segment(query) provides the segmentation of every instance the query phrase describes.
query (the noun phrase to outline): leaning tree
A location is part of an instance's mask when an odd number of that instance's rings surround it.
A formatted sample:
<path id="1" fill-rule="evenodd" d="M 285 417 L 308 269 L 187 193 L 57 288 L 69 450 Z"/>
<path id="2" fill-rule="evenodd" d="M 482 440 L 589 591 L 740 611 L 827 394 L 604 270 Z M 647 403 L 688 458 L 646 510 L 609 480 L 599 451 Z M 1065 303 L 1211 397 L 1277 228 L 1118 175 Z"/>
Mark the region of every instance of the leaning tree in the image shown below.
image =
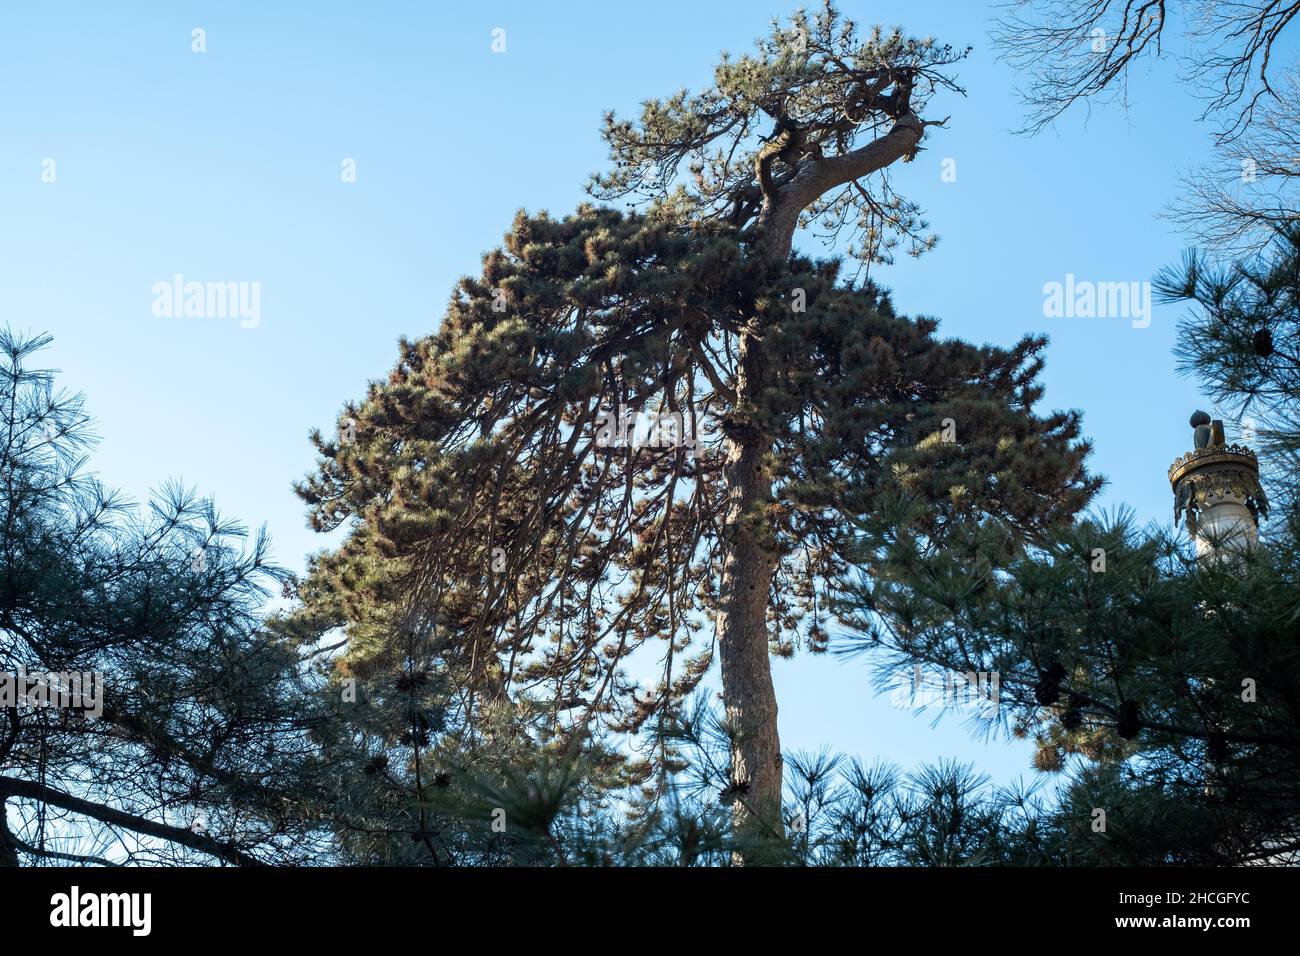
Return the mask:
<path id="1" fill-rule="evenodd" d="M 450 727 L 470 727 L 455 743 L 463 751 L 496 752 L 540 720 L 559 747 L 601 729 L 629 733 L 670 716 L 718 656 L 733 748 L 728 800 L 741 822 L 772 825 L 780 803 L 782 765 L 769 654 L 825 646 L 825 581 L 838 579 L 848 550 L 848 517 L 870 513 L 885 488 L 905 487 L 935 503 L 933 535 L 954 515 L 991 512 L 1030 535 L 1082 508 L 1098 485 L 1082 468 L 1088 450 L 1074 413 L 1034 414 L 1044 339 L 1029 337 L 1006 349 L 940 340 L 933 320 L 902 318 L 873 283 L 841 280 L 839 263 L 792 257 L 792 237 L 802 219 L 857 233 L 853 251 L 864 262 L 885 262 L 900 241 L 920 252 L 930 244 L 917 209 L 894 192 L 884 170 L 915 155 L 927 125 L 920 114 L 961 52 L 879 29 L 862 38 L 829 7 L 813 20 L 798 14 L 750 56 L 722 61 L 708 90 L 648 103 L 639 122 L 606 121 L 614 168 L 592 182 L 597 197 L 641 200 L 639 214 L 585 206 L 564 220 L 520 214 L 503 247 L 485 256 L 481 276 L 461 281 L 438 333 L 403 345 L 396 368 L 341 414 L 335 436 L 315 435 L 320 467 L 299 487 L 321 531 L 350 525 L 343 545 L 318 557 L 300 588 L 302 640 L 341 628 L 348 643 L 339 667 L 410 721 L 391 745 L 410 748 L 399 767 L 420 802 Z M 618 770 L 633 782 L 680 759 L 663 743 Z M 443 723 L 431 728 L 421 714 L 434 686 Z M 646 691 L 633 677 L 647 657 L 661 669 Z"/>

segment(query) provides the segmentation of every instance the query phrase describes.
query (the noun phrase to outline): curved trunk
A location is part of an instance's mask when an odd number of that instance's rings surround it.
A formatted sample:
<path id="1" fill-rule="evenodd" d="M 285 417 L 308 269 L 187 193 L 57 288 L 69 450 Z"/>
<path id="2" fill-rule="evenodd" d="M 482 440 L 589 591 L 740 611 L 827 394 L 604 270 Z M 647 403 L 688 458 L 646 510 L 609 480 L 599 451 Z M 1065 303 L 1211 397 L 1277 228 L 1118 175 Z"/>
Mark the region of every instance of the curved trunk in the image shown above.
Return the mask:
<path id="1" fill-rule="evenodd" d="M 783 763 L 777 723 L 777 706 L 771 675 L 767 610 L 776 563 L 775 538 L 767 512 L 773 489 L 768 464 L 772 438 L 742 425 L 727 436 L 724 477 L 727 499 L 722 531 L 724 553 L 717 630 L 725 709 L 734 736 L 732 759 L 733 815 L 739 833 L 748 840 L 784 836 L 781 808 Z M 844 155 L 803 159 L 794 177 L 775 189 L 770 174 L 772 151 L 761 151 L 756 159 L 756 176 L 765 196 L 756 227 L 755 255 L 783 263 L 789 256 L 800 213 L 826 191 L 912 156 L 924 132 L 924 123 L 909 111 L 883 136 Z M 736 393 L 740 405 L 766 388 L 768 362 L 758 329 L 743 332 L 739 346 Z"/>

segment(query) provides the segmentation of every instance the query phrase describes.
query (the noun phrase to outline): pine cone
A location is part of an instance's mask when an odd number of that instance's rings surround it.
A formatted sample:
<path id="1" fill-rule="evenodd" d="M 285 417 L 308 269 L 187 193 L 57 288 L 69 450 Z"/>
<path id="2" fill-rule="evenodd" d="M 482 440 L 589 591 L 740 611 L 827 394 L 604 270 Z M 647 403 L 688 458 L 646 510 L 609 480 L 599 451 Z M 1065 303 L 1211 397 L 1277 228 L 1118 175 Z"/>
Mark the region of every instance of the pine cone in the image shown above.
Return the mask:
<path id="1" fill-rule="evenodd" d="M 399 675 L 396 681 L 396 687 L 398 691 L 405 692 L 409 692 L 426 685 L 428 681 L 428 674 L 421 670 Z"/>
<path id="2" fill-rule="evenodd" d="M 1216 763 L 1225 762 L 1230 756 L 1230 750 L 1227 742 L 1222 733 L 1216 732 L 1211 732 L 1206 739 L 1206 752 L 1209 759 Z"/>
<path id="3" fill-rule="evenodd" d="M 428 733 L 422 730 L 417 732 L 408 730 L 402 733 L 398 739 L 399 744 L 410 747 L 420 747 L 427 746 L 430 741 L 430 737 Z"/>
<path id="4" fill-rule="evenodd" d="M 1139 705 L 1137 701 L 1125 701 L 1121 703 L 1119 717 L 1116 724 L 1116 733 L 1123 739 L 1130 740 L 1137 737 L 1141 727 L 1141 723 L 1139 715 Z"/>
<path id="5" fill-rule="evenodd" d="M 739 797 L 749 792 L 750 786 L 748 782 L 738 782 L 733 780 L 729 782 L 728 786 L 722 790 L 719 796 L 719 802 L 724 805 L 732 803 Z"/>
<path id="6" fill-rule="evenodd" d="M 1259 357 L 1266 358 L 1270 356 L 1274 353 L 1274 345 L 1272 333 L 1268 328 L 1262 328 L 1254 333 L 1252 340 L 1252 345 L 1255 352 Z"/>
<path id="7" fill-rule="evenodd" d="M 1059 662 L 1051 665 L 1040 676 L 1034 692 L 1036 701 L 1043 706 L 1051 706 L 1059 700 L 1060 694 L 1060 684 L 1066 674 L 1064 667 Z"/>
<path id="8" fill-rule="evenodd" d="M 1079 694 L 1071 693 L 1067 707 L 1060 719 L 1062 727 L 1068 731 L 1077 730 L 1083 723 L 1082 705 L 1083 701 Z"/>

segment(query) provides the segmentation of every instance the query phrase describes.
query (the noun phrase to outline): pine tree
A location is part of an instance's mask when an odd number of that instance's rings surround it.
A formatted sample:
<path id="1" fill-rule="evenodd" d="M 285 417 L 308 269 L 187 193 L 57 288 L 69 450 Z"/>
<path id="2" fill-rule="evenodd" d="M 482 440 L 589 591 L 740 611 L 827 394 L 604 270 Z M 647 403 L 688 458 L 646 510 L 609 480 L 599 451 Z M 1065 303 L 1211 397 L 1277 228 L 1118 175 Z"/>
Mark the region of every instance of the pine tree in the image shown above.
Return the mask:
<path id="1" fill-rule="evenodd" d="M 321 466 L 299 487 L 321 531 L 349 525 L 344 544 L 318 557 L 297 592 L 304 604 L 290 627 L 306 642 L 340 631 L 349 643 L 338 664 L 392 720 L 388 742 L 415 804 L 428 800 L 427 780 L 453 763 L 489 762 L 544 737 L 554 757 L 593 746 L 615 782 L 645 782 L 678 759 L 667 743 L 641 761 L 620 762 L 605 733 L 630 734 L 674 716 L 711 664 L 714 619 L 726 608 L 727 516 L 737 494 L 726 474 L 736 436 L 766 435 L 768 495 L 742 515 L 746 532 L 773 565 L 773 583 L 751 597 L 762 609 L 763 668 L 749 680 L 767 679 L 767 653 L 823 648 L 827 616 L 820 583 L 841 573 L 851 537 L 845 520 L 871 514 L 886 489 L 903 486 L 935 503 L 933 535 L 963 515 L 997 514 L 1028 535 L 1074 515 L 1093 492 L 1075 414 L 1034 415 L 1043 339 L 1027 338 L 1008 350 L 940 340 L 933 320 L 900 317 L 881 290 L 838 282 L 838 264 L 796 258 L 787 264 L 751 257 L 730 226 L 704 223 L 689 231 L 670 219 L 588 207 L 563 220 L 519 215 L 503 249 L 485 255 L 482 276 L 461 281 L 438 334 L 403 344 L 396 369 L 341 415 L 336 436 L 315 435 Z M 723 649 L 724 695 L 736 742 L 727 791 L 747 813 L 775 821 L 779 811 L 745 771 L 761 758 L 780 768 L 774 729 L 752 724 L 753 686 L 736 691 L 735 652 Z M 761 327 L 765 349 L 782 358 L 757 396 L 736 389 L 742 328 Z M 653 655 L 660 679 L 642 690 L 627 670 Z M 409 692 L 415 685 L 441 708 L 437 722 L 425 719 Z"/>
<path id="2" fill-rule="evenodd" d="M 614 168 L 593 178 L 590 189 L 599 200 L 634 198 L 680 223 L 720 220 L 740 230 L 746 257 L 768 266 L 787 260 L 798 223 L 818 221 L 831 237 L 847 231 L 855 241 L 849 251 L 867 263 L 888 261 L 900 240 L 917 256 L 935 243 L 916 205 L 893 190 L 888 167 L 915 157 L 928 127 L 945 123 L 922 118 L 935 92 L 960 90 L 948 70 L 968 52 L 874 27 L 865 37 L 827 1 L 815 18 L 798 11 L 784 29 L 778 21 L 753 55 L 722 58 L 707 89 L 646 102 L 638 123 L 607 116 L 603 132 Z M 768 652 L 770 614 L 779 610 L 778 560 L 759 515 L 774 504 L 773 455 L 777 439 L 759 420 L 726 434 L 722 477 L 727 503 L 718 518 L 725 547 L 719 579 L 716 637 L 728 716 L 740 731 L 732 762 L 736 783 L 750 798 L 736 802 L 736 813 L 775 816 L 781 793 L 782 762 Z M 774 367 L 783 360 L 758 315 L 748 315 L 734 332 L 732 390 L 739 408 L 760 404 L 779 376 Z"/>
<path id="3" fill-rule="evenodd" d="M 67 688 L 73 675 L 92 675 L 55 707 L 40 696 L 6 702 L 0 712 L 0 863 L 183 863 L 214 859 L 239 865 L 303 861 L 326 848 L 327 835 L 305 809 L 316 801 L 318 766 L 310 731 L 328 716 L 301 675 L 293 647 L 270 637 L 259 625 L 262 604 L 284 575 L 268 562 L 268 542 L 261 534 L 248 546 L 243 528 L 220 517 L 210 502 L 168 485 L 143 513 L 101 486 L 85 472 L 90 423 L 81 398 L 55 389 L 53 373 L 28 364 L 49 341 L 0 330 L 0 677 L 17 696 L 16 675 L 29 674 L 28 691 L 55 676 Z"/>
<path id="4" fill-rule="evenodd" d="M 1158 529 L 1136 529 L 1130 517 L 1092 518 L 1042 537 L 1031 548 L 998 522 L 983 522 L 952 533 L 946 546 L 935 549 L 909 525 L 915 505 L 901 502 L 894 511 L 896 540 L 863 556 L 864 575 L 848 589 L 845 608 L 856 613 L 856 636 L 842 650 L 871 654 L 881 688 L 893 688 L 917 671 L 958 676 L 962 688 L 973 688 L 979 675 L 996 675 L 996 701 L 956 692 L 942 704 L 966 715 L 977 730 L 1035 740 L 1035 769 L 1063 781 L 1052 806 L 1032 816 L 1045 862 L 1063 865 L 1234 864 L 1285 860 L 1300 847 L 1300 652 L 1296 651 L 1300 521 L 1290 508 L 1266 544 L 1232 562 L 1198 562 L 1184 541 Z"/>
<path id="5" fill-rule="evenodd" d="M 1274 241 L 1262 255 L 1224 266 L 1193 252 L 1187 255 L 1181 268 L 1167 268 L 1157 278 L 1155 289 L 1166 301 L 1188 303 L 1194 309 L 1181 325 L 1177 351 L 1181 370 L 1204 384 L 1211 397 L 1237 419 L 1240 437 L 1260 445 L 1265 483 L 1272 497 L 1284 502 L 1293 499 L 1300 470 L 1300 227 L 1281 220 L 1273 229 Z"/>
<path id="6" fill-rule="evenodd" d="M 933 244 L 915 206 L 895 193 L 885 170 L 916 155 L 929 122 L 920 118 L 935 91 L 959 89 L 945 71 L 965 53 L 877 28 L 863 37 L 828 4 L 815 18 L 798 14 L 745 57 L 723 58 L 708 89 L 648 102 L 638 123 L 606 118 L 613 168 L 591 181 L 597 198 L 641 201 L 645 218 L 586 208 L 565 221 L 520 217 L 504 248 L 487 256 L 482 278 L 464 282 L 438 335 L 406 344 L 394 373 L 342 417 L 338 439 L 320 439 L 321 471 L 301 487 L 320 529 L 356 522 L 347 544 L 318 562 L 303 592 L 312 635 L 346 627 L 348 673 L 392 682 L 400 669 L 446 673 L 456 727 L 485 723 L 518 741 L 540 719 L 562 749 L 598 717 L 607 730 L 628 733 L 670 711 L 699 682 L 713 655 L 690 637 L 713 631 L 734 740 L 729 791 L 739 817 L 777 818 L 783 770 L 768 652 L 790 653 L 804 626 L 813 648 L 825 643 L 815 583 L 840 561 L 842 515 L 870 511 L 877 488 L 895 478 L 950 500 L 951 510 L 990 508 L 1027 530 L 1076 512 L 1096 486 L 1083 472 L 1075 415 L 1034 416 L 1042 340 L 1027 339 L 1006 350 L 937 342 L 932 320 L 903 321 L 876 287 L 836 288 L 836 265 L 789 259 L 794 229 L 804 216 L 858 236 L 853 252 L 867 263 L 886 261 L 901 240 L 917 255 Z M 697 446 L 690 455 L 676 441 L 609 450 L 593 434 L 602 415 L 607 436 L 623 434 L 623 414 L 666 417 Z M 620 665 L 638 648 L 658 644 L 662 678 L 638 700 Z M 426 738 L 418 732 L 409 764 L 418 769 Z M 409 773 L 417 803 L 425 788 Z M 666 753 L 637 767 L 645 775 Z M 464 746 L 483 746 L 473 730 Z"/>

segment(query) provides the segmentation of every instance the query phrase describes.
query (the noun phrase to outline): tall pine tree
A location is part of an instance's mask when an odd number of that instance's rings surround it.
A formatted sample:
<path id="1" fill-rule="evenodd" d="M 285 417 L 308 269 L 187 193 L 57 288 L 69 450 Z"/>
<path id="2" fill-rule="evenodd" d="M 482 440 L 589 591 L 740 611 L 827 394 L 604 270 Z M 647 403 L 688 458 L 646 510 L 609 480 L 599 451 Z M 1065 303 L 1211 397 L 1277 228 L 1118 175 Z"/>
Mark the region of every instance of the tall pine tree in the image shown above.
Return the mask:
<path id="1" fill-rule="evenodd" d="M 436 682 L 456 702 L 453 724 L 477 724 L 489 736 L 500 720 L 525 733 L 534 718 L 564 738 L 603 727 L 627 733 L 672 710 L 698 683 L 712 661 L 715 619 L 727 608 L 728 515 L 735 493 L 727 478 L 730 442 L 758 432 L 772 441 L 764 465 L 772 491 L 743 515 L 745 529 L 773 566 L 772 584 L 750 598 L 762 606 L 763 661 L 802 642 L 821 650 L 828 621 L 819 582 L 841 573 L 849 539 L 846 518 L 871 514 L 883 490 L 902 485 L 936 503 L 934 535 L 958 515 L 995 513 L 1029 534 L 1073 515 L 1097 484 L 1084 474 L 1074 414 L 1034 415 L 1042 339 L 1027 339 L 1006 350 L 937 339 L 934 321 L 902 318 L 878 289 L 837 285 L 835 263 L 772 264 L 747 256 L 727 226 L 684 231 L 674 223 L 587 207 L 566 220 L 520 216 L 504 248 L 486 256 L 482 277 L 463 280 L 438 334 L 403 345 L 398 367 L 341 417 L 337 436 L 317 438 L 321 469 L 299 487 L 322 531 L 351 522 L 346 543 L 319 558 L 300 589 L 305 640 L 344 628 L 346 673 L 402 697 L 414 681 Z M 746 399 L 737 394 L 739 330 L 757 321 L 779 363 L 762 395 Z M 734 798 L 750 808 L 758 794 L 744 769 L 776 739 L 754 740 L 741 707 L 727 701 L 739 748 L 762 747 L 733 767 Z M 662 676 L 641 695 L 620 666 L 643 646 L 657 647 Z M 397 742 L 418 751 L 429 742 L 416 714 Z"/>
<path id="2" fill-rule="evenodd" d="M 1005 350 L 939 340 L 932 319 L 903 319 L 875 286 L 839 282 L 838 265 L 790 257 L 793 234 L 802 217 L 859 233 L 855 254 L 878 263 L 903 239 L 918 253 L 931 244 L 914 206 L 895 194 L 884 170 L 915 155 L 927 125 L 920 115 L 961 52 L 876 29 L 863 38 L 828 5 L 820 15 L 777 26 L 755 55 L 723 60 L 709 89 L 648 103 L 639 122 L 606 122 L 614 166 L 591 185 L 600 198 L 633 197 L 648 204 L 643 215 L 586 207 L 564 220 L 520 215 L 503 248 L 485 256 L 482 276 L 461 283 L 438 334 L 403 344 L 397 368 L 341 417 L 337 435 L 317 438 L 321 469 L 300 487 L 322 531 L 353 522 L 347 543 L 318 561 L 302 592 L 308 638 L 342 626 L 349 640 L 343 668 L 370 679 L 405 671 L 446 674 L 456 721 L 495 727 L 538 717 L 562 738 L 604 727 L 628 733 L 672 710 L 719 654 L 727 716 L 736 736 L 729 794 L 739 818 L 777 818 L 783 769 L 768 654 L 826 640 L 817 582 L 842 568 L 846 516 L 870 514 L 883 487 L 900 482 L 939 503 L 936 535 L 952 513 L 996 513 L 1027 534 L 1073 515 L 1093 493 L 1075 414 L 1035 415 L 1043 340 L 1030 337 Z M 620 665 L 640 647 L 657 643 L 661 677 L 639 697 Z M 417 726 L 409 767 L 419 769 L 422 733 Z"/>

